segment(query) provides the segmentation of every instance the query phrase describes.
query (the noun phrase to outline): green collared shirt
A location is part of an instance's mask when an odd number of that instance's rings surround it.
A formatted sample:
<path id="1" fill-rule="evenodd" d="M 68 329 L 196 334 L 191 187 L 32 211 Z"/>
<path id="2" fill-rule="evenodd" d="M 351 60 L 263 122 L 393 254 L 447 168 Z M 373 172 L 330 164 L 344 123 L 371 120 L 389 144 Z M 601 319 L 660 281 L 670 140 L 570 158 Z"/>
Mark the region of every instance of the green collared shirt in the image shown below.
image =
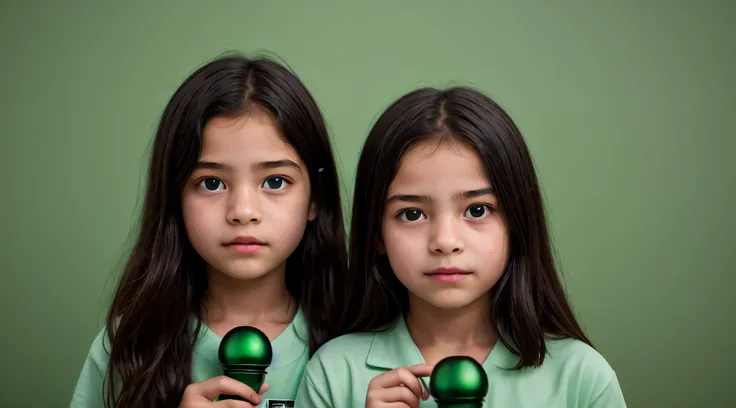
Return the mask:
<path id="1" fill-rule="evenodd" d="M 518 357 L 511 352 L 499 340 L 482 365 L 488 376 L 489 389 L 483 407 L 509 407 L 621 408 L 626 406 L 616 375 L 604 358 L 596 351 L 584 343 L 576 340 L 547 340 L 548 355 L 541 367 L 516 371 L 506 370 L 518 363 Z M 403 318 L 399 318 L 394 326 L 387 331 L 374 333 L 355 333 L 336 338 L 322 346 L 307 365 L 296 399 L 296 408 L 343 408 L 364 406 L 369 382 L 376 376 L 394 368 L 426 363 L 412 339 Z M 428 401 L 420 401 L 420 407 L 437 407 L 431 397 Z"/>
<path id="2" fill-rule="evenodd" d="M 273 357 L 272 362 L 267 371 L 266 381 L 271 388 L 262 395 L 262 401 L 259 407 L 269 408 L 285 406 L 280 401 L 290 402 L 294 400 L 302 374 L 309 359 L 307 339 L 308 335 L 306 322 L 300 307 L 292 321 L 283 332 L 272 341 Z M 70 408 L 103 408 L 107 389 L 103 388 L 109 357 L 109 341 L 106 335 L 106 328 L 103 328 L 92 344 L 84 364 L 70 403 Z M 195 346 L 192 358 L 192 381 L 197 382 L 224 374 L 217 354 L 221 338 L 202 324 L 199 337 Z M 197 321 L 192 322 L 193 327 Z"/>

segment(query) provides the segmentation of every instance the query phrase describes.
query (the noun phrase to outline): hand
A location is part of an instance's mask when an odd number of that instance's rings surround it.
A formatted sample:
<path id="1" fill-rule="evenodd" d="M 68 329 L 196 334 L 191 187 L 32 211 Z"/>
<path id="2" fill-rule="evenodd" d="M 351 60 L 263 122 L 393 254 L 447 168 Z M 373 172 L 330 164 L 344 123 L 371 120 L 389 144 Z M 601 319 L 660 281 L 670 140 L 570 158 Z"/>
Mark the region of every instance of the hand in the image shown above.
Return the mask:
<path id="1" fill-rule="evenodd" d="M 269 385 L 265 383 L 262 385 L 258 393 L 243 383 L 225 376 L 219 376 L 188 385 L 183 393 L 179 408 L 213 408 L 217 407 L 240 408 L 253 408 L 261 402 L 261 398 L 259 394 L 263 394 L 269 389 Z M 220 394 L 237 395 L 248 401 L 224 400 L 215 402 L 211 401 Z"/>
<path id="2" fill-rule="evenodd" d="M 420 382 L 419 377 L 431 376 L 432 366 L 425 364 L 412 365 L 414 366 L 397 368 L 374 377 L 369 384 L 367 394 L 365 408 L 419 408 L 419 399 L 426 400 L 429 398 L 429 393 Z"/>

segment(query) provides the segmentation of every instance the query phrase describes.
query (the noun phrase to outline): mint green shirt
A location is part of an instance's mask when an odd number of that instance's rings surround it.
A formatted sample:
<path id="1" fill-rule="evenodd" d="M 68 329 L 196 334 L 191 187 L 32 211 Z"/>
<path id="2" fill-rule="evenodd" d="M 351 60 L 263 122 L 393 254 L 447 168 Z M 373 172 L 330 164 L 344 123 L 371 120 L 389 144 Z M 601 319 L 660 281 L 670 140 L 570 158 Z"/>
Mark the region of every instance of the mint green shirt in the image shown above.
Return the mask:
<path id="1" fill-rule="evenodd" d="M 549 353 L 541 367 L 519 371 L 507 371 L 503 369 L 513 367 L 519 359 L 498 341 L 482 365 L 488 376 L 489 388 L 483 407 L 603 408 L 622 408 L 626 406 L 616 375 L 604 358 L 596 351 L 584 343 L 576 340 L 548 340 Z M 395 326 L 386 332 L 350 334 L 336 338 L 322 346 L 307 365 L 296 399 L 295 408 L 343 408 L 364 406 L 369 382 L 376 376 L 397 367 L 404 367 L 425 362 L 408 331 L 402 317 Z M 437 407 L 432 397 L 426 401 L 420 400 L 420 408 Z M 429 386 L 429 377 L 424 380 Z"/>
<path id="2" fill-rule="evenodd" d="M 279 406 L 278 400 L 293 401 L 295 397 L 302 375 L 309 358 L 307 339 L 307 325 L 300 308 L 293 320 L 282 333 L 272 341 L 273 355 L 272 362 L 267 371 L 266 381 L 271 388 L 262 395 L 262 401 L 259 407 Z M 107 389 L 103 389 L 109 357 L 110 344 L 104 327 L 93 342 L 91 346 L 74 391 L 69 408 L 103 408 Z M 199 339 L 195 345 L 192 360 L 192 381 L 197 382 L 224 374 L 217 355 L 221 338 L 202 324 Z"/>

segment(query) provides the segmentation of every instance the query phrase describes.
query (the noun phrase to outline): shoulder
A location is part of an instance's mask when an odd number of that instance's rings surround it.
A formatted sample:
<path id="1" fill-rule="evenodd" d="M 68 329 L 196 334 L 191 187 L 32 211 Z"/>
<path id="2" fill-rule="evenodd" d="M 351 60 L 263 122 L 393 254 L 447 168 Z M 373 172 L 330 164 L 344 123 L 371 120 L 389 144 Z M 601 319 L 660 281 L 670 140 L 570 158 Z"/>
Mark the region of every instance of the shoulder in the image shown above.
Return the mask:
<path id="1" fill-rule="evenodd" d="M 107 326 L 105 326 L 101 329 L 100 329 L 89 347 L 87 355 L 87 362 L 104 363 L 105 367 L 109 359 L 110 351 L 111 347 L 109 331 Z"/>
<path id="2" fill-rule="evenodd" d="M 315 369 L 320 366 L 325 366 L 344 365 L 349 363 L 353 364 L 357 363 L 364 364 L 375 337 L 375 333 L 353 333 L 340 336 L 329 341 L 320 347 L 314 354 L 308 364 L 308 370 L 311 366 Z"/>
<path id="3" fill-rule="evenodd" d="M 570 339 L 547 340 L 548 354 L 543 365 L 552 365 L 554 369 L 568 385 L 569 390 L 573 391 L 582 406 L 591 407 L 602 401 L 606 401 L 607 406 L 615 407 L 624 406 L 623 397 L 615 371 L 603 355 L 597 350 L 582 341 Z"/>
<path id="4" fill-rule="evenodd" d="M 613 369 L 601 353 L 589 345 L 581 341 L 573 339 L 551 339 L 546 341 L 547 349 L 547 355 L 545 360 L 545 364 L 549 363 L 560 364 L 566 366 L 573 366 L 584 373 L 610 379 L 615 374 Z"/>
<path id="5" fill-rule="evenodd" d="M 296 399 L 296 406 L 327 408 L 331 407 L 352 406 L 355 398 L 352 391 L 355 386 L 355 382 L 361 382 L 365 375 L 361 375 L 365 370 L 367 357 L 370 351 L 375 336 L 374 333 L 353 333 L 330 340 L 317 350 L 307 364 L 304 372 Z"/>
<path id="6" fill-rule="evenodd" d="M 98 333 L 90 345 L 73 393 L 72 400 L 70 406 L 73 407 L 102 406 L 104 399 L 105 391 L 105 380 L 108 365 L 110 349 L 110 345 L 107 327 L 106 325 Z"/>

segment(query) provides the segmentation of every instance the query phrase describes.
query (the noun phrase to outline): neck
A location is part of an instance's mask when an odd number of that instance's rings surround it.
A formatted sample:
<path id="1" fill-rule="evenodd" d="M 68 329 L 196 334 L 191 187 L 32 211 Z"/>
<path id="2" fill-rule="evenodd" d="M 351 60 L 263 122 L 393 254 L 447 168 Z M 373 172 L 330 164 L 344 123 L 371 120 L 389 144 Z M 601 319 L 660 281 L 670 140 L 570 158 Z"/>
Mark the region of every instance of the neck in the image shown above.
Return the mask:
<path id="1" fill-rule="evenodd" d="M 490 307 L 490 296 L 482 297 L 472 303 L 462 307 L 450 309 L 438 308 L 415 296 L 410 293 L 410 306 L 406 321 L 407 327 L 416 345 L 420 348 L 439 348 L 462 350 L 469 346 L 480 347 L 493 347 L 498 337 L 498 332 L 491 320 Z"/>
<path id="2" fill-rule="evenodd" d="M 233 278 L 211 268 L 208 271 L 208 284 L 207 291 L 203 304 L 203 315 L 206 322 L 212 324 L 230 322 L 239 325 L 252 325 L 257 321 L 290 322 L 296 312 L 295 303 L 287 290 L 285 282 L 285 264 L 277 269 L 255 279 L 244 280 Z"/>

